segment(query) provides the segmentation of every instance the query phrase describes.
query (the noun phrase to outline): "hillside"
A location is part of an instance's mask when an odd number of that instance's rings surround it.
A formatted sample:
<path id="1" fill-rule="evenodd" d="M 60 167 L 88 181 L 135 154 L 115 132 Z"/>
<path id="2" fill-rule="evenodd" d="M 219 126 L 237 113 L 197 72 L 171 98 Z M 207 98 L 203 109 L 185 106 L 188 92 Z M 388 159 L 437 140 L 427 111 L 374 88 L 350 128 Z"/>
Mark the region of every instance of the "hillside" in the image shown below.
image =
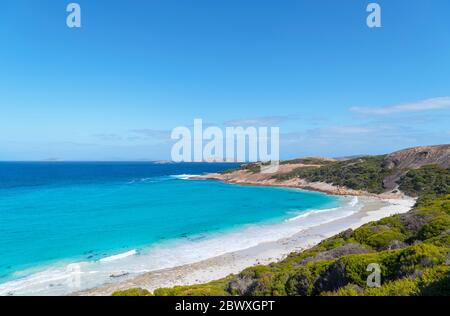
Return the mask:
<path id="1" fill-rule="evenodd" d="M 290 172 L 274 176 L 277 180 L 284 181 L 295 178 L 302 179 L 312 183 L 317 182 L 323 182 L 338 186 L 342 186 L 354 190 L 363 190 L 372 193 L 381 193 L 385 191 L 383 187 L 383 180 L 392 173 L 390 170 L 384 166 L 384 162 L 385 156 L 368 156 L 342 161 L 332 162 L 319 167 L 307 167 L 297 168 Z"/>
<path id="2" fill-rule="evenodd" d="M 365 156 L 341 160 L 321 158 L 302 158 L 281 162 L 279 170 L 276 174 L 260 174 L 260 164 L 247 164 L 236 170 L 229 170 L 222 174 L 216 174 L 205 176 L 209 178 L 221 180 L 232 183 L 263 185 L 288 186 L 315 190 L 333 194 L 356 195 L 371 193 L 376 194 L 397 194 L 400 187 L 405 189 L 411 184 L 404 184 L 405 180 L 411 182 L 411 175 L 416 178 L 416 185 L 419 175 L 413 171 L 425 166 L 434 166 L 437 174 L 441 173 L 445 174 L 439 177 L 442 183 L 448 183 L 447 175 L 450 164 L 450 145 L 439 145 L 437 146 L 424 146 L 402 150 L 387 155 L 371 156 Z M 409 190 L 408 193 L 417 196 Z"/>
<path id="3" fill-rule="evenodd" d="M 424 146 L 411 148 L 398 151 L 390 154 L 384 159 L 384 163 L 388 169 L 417 169 L 426 165 L 437 165 L 443 168 L 450 168 L 450 144 L 448 145 Z"/>
<path id="4" fill-rule="evenodd" d="M 383 167 L 390 170 L 390 174 L 383 181 L 383 187 L 387 190 L 392 190 L 398 187 L 399 181 L 402 177 L 404 177 L 409 170 L 414 170 L 427 165 L 434 165 L 446 170 L 450 167 L 450 145 L 440 145 L 438 146 L 423 146 L 397 151 L 386 156 L 383 162 Z"/>
<path id="5" fill-rule="evenodd" d="M 300 253 L 292 253 L 282 261 L 268 265 L 261 265 L 248 268 L 236 275 L 205 284 L 158 289 L 154 291 L 154 295 L 297 295 L 345 296 L 356 295 L 450 295 L 450 194 L 449 145 L 408 149 L 384 156 L 362 157 L 341 161 L 327 161 L 321 164 L 308 165 L 303 161 L 295 160 L 295 167 L 275 176 L 273 181 L 289 181 L 303 179 L 314 182 L 324 182 L 375 193 L 386 192 L 385 182 L 388 177 L 392 177 L 396 186 L 395 190 L 401 190 L 409 195 L 418 197 L 418 203 L 410 212 L 385 218 L 362 226 L 354 230 L 350 229 L 323 241 L 318 245 Z M 378 287 L 368 287 L 366 281 L 371 272 L 366 270 L 369 263 L 378 263 L 381 269 L 382 285 Z M 135 295 L 140 293 L 151 294 L 137 288 L 118 292 L 113 295 Z M 248 174 L 253 173 L 255 168 L 247 166 L 236 172 Z"/>

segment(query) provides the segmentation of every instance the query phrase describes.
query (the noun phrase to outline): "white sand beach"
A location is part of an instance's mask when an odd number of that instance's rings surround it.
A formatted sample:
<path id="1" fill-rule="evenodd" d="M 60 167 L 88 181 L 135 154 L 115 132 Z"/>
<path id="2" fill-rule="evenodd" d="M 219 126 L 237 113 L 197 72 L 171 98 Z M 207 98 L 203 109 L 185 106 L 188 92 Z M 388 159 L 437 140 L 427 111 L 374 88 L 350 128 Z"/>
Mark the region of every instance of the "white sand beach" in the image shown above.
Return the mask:
<path id="1" fill-rule="evenodd" d="M 408 197 L 400 199 L 387 199 L 371 196 L 359 196 L 356 203 L 359 210 L 346 216 L 328 222 L 325 215 L 318 212 L 307 214 L 291 220 L 300 227 L 306 217 L 316 217 L 321 222 L 299 230 L 290 236 L 266 242 L 240 250 L 181 266 L 144 273 L 126 280 L 90 290 L 73 293 L 73 295 L 110 295 L 113 291 L 137 287 L 153 290 L 162 287 L 170 287 L 178 285 L 189 285 L 207 282 L 228 276 L 230 274 L 235 274 L 248 267 L 260 264 L 266 264 L 282 260 L 291 252 L 304 250 L 313 246 L 325 239 L 348 229 L 354 229 L 366 223 L 396 214 L 408 212 L 413 207 L 415 200 Z"/>

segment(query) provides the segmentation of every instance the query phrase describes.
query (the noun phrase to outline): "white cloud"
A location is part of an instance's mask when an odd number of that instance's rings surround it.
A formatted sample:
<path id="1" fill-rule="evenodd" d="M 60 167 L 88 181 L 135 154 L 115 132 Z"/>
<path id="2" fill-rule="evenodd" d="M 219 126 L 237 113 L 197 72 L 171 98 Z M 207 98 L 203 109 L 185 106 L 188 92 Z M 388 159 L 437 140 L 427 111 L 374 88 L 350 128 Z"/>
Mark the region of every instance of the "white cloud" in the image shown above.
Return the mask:
<path id="1" fill-rule="evenodd" d="M 434 110 L 439 109 L 450 108 L 450 97 L 440 97 L 409 103 L 399 104 L 390 106 L 382 107 L 353 107 L 350 109 L 351 111 L 365 114 L 370 114 L 385 115 L 394 113 L 409 112 L 414 112 Z"/>

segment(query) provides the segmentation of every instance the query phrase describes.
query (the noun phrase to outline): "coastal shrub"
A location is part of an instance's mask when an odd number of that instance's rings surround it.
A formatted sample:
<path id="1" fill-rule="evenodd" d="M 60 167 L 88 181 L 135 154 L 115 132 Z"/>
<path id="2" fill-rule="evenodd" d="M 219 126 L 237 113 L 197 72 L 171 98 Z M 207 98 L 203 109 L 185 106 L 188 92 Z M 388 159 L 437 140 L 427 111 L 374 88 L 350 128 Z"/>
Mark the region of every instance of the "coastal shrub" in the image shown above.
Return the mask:
<path id="1" fill-rule="evenodd" d="M 416 281 L 410 278 L 403 278 L 403 279 L 392 281 L 387 282 L 380 287 L 368 288 L 363 292 L 367 296 L 408 296 L 417 295 L 420 293 L 418 285 Z"/>
<path id="2" fill-rule="evenodd" d="M 387 266 L 383 263 L 386 261 L 383 254 L 372 253 L 370 254 L 365 254 L 344 256 L 340 260 L 345 267 L 345 276 L 349 283 L 352 283 L 364 287 L 366 284 L 367 278 L 371 272 L 367 270 L 367 266 L 372 263 L 378 263 L 381 269 L 381 273 L 383 276 L 390 275 L 389 266 Z"/>
<path id="3" fill-rule="evenodd" d="M 450 249 L 450 231 L 447 230 L 447 231 L 441 233 L 440 235 L 426 240 L 424 243 L 432 244 L 439 247 L 445 247 L 449 249 Z"/>
<path id="4" fill-rule="evenodd" d="M 226 278 L 204 284 L 193 285 L 189 286 L 176 286 L 172 288 L 160 288 L 155 290 L 154 293 L 155 296 L 224 296 L 231 295 L 226 291 L 226 287 L 231 277 Z"/>
<path id="5" fill-rule="evenodd" d="M 372 156 L 356 158 L 342 161 L 331 162 L 318 168 L 298 168 L 288 173 L 276 176 L 274 177 L 283 180 L 294 178 L 301 178 L 313 182 L 324 182 L 357 190 L 364 190 L 375 193 L 380 193 L 384 191 L 383 185 L 383 181 L 385 177 L 393 173 L 393 170 L 387 168 L 383 163 L 385 156 Z"/>
<path id="6" fill-rule="evenodd" d="M 287 295 L 294 296 L 306 296 L 311 295 L 313 288 L 313 284 L 316 276 L 311 273 L 310 269 L 303 266 L 299 269 L 293 275 L 289 277 L 286 283 L 285 290 Z"/>
<path id="7" fill-rule="evenodd" d="M 419 239 L 424 240 L 438 236 L 442 233 L 447 231 L 450 230 L 450 216 L 448 215 L 444 215 L 433 218 L 428 224 L 424 225 L 419 233 Z"/>
<path id="8" fill-rule="evenodd" d="M 313 295 L 316 287 L 316 282 L 319 276 L 325 272 L 334 261 L 330 260 L 320 260 L 317 261 L 306 263 L 301 266 L 297 267 L 290 275 L 285 284 L 285 291 L 287 295 L 294 296 L 302 296 Z"/>
<path id="9" fill-rule="evenodd" d="M 152 295 L 148 290 L 140 288 L 131 288 L 129 289 L 116 291 L 112 293 L 112 296 L 152 296 Z"/>
<path id="10" fill-rule="evenodd" d="M 319 251 L 325 251 L 339 247 L 340 247 L 346 244 L 347 242 L 347 240 L 339 235 L 336 237 L 332 237 L 321 242 L 314 248 L 318 250 Z"/>
<path id="11" fill-rule="evenodd" d="M 439 212 L 443 212 L 449 215 L 450 215 L 450 194 L 448 194 L 437 197 L 434 195 L 424 195 L 419 198 L 416 207 L 416 209 L 424 211 L 425 210 L 427 210 Z"/>
<path id="12" fill-rule="evenodd" d="M 240 273 L 238 275 L 233 281 L 229 283 L 227 289 L 231 294 L 236 295 L 250 295 L 257 296 L 272 295 L 274 288 L 277 288 L 283 292 L 284 288 L 283 286 L 279 287 L 277 280 L 277 275 L 270 265 L 265 266 L 263 265 L 259 265 L 257 266 L 251 267 L 244 270 Z"/>
<path id="13" fill-rule="evenodd" d="M 353 238 L 359 243 L 370 247 L 375 249 L 380 250 L 386 249 L 389 244 L 394 240 L 403 241 L 406 239 L 406 235 L 401 232 L 400 230 L 404 229 L 396 218 L 389 221 L 384 220 L 364 225 L 354 231 Z"/>
<path id="14" fill-rule="evenodd" d="M 420 271 L 420 275 L 413 277 L 408 277 L 384 283 L 380 288 L 367 288 L 364 292 L 365 295 L 370 296 L 400 296 L 423 295 L 450 295 L 450 267 L 444 265 L 426 269 Z"/>
<path id="15" fill-rule="evenodd" d="M 262 296 L 265 295 L 286 295 L 285 285 L 291 274 L 295 269 L 291 261 L 282 261 L 282 262 L 265 266 L 258 266 L 247 268 L 236 276 L 233 279 L 227 286 L 227 291 L 234 295 L 245 295 L 243 296 L 254 295 Z M 295 260 L 295 257 L 290 259 Z"/>
<path id="16" fill-rule="evenodd" d="M 241 164 L 239 167 L 235 168 L 226 169 L 226 170 L 219 172 L 222 174 L 227 174 L 232 173 L 239 170 L 245 170 L 253 172 L 260 172 L 260 165 L 257 163 L 248 163 L 244 164 Z"/>
<path id="17" fill-rule="evenodd" d="M 323 296 L 362 296 L 364 292 L 362 288 L 354 284 L 349 284 L 343 287 L 342 287 L 335 291 L 330 291 L 321 293 L 320 295 Z"/>
<path id="18" fill-rule="evenodd" d="M 436 267 L 432 269 L 425 270 L 422 276 L 419 281 L 419 285 L 421 289 L 421 295 L 428 296 L 450 296 L 450 265 L 448 264 Z"/>
<path id="19" fill-rule="evenodd" d="M 361 244 L 366 244 L 366 240 L 373 234 L 372 225 L 371 223 L 367 224 L 366 224 L 355 230 L 352 236 L 352 239 Z"/>
<path id="20" fill-rule="evenodd" d="M 380 220 L 375 223 L 378 225 L 386 225 L 402 233 L 407 233 L 407 231 L 405 227 L 400 220 L 400 215 L 392 215 L 394 216 L 387 217 Z"/>
<path id="21" fill-rule="evenodd" d="M 392 230 L 387 229 L 371 235 L 365 240 L 366 244 L 376 249 L 382 249 L 387 247 L 391 242 L 395 240 L 402 241 L 406 238 L 405 237 L 402 233 Z"/>
<path id="22" fill-rule="evenodd" d="M 436 165 L 428 165 L 420 168 L 408 171 L 398 182 L 400 190 L 411 196 L 418 196 L 424 194 L 441 195 L 450 193 L 450 168 L 445 169 Z"/>
<path id="23" fill-rule="evenodd" d="M 314 283 L 314 288 L 312 294 L 315 295 L 319 295 L 323 292 L 334 291 L 348 284 L 349 280 L 346 275 L 346 264 L 339 259 L 328 266 L 317 278 Z"/>
<path id="24" fill-rule="evenodd" d="M 337 260 L 321 260 L 319 261 L 318 261 L 306 264 L 305 266 L 311 271 L 312 275 L 317 276 L 324 272 L 332 263 L 336 261 Z"/>
<path id="25" fill-rule="evenodd" d="M 381 287 L 367 288 L 363 289 L 363 288 L 354 284 L 349 284 L 333 292 L 325 292 L 320 295 L 325 296 L 397 296 L 428 295 L 438 296 L 436 295 L 450 295 L 450 267 L 446 266 L 440 266 L 433 268 L 424 270 L 420 276 L 414 278 L 410 277 L 384 282 Z"/>
<path id="26" fill-rule="evenodd" d="M 325 182 L 331 184 L 345 187 L 356 190 L 362 190 L 374 193 L 382 193 L 384 190 L 383 182 L 389 175 L 405 172 L 401 170 L 391 169 L 386 166 L 384 162 L 385 156 L 369 156 L 346 160 L 326 163 L 319 167 L 300 167 L 290 172 L 274 176 L 274 178 L 281 180 L 286 180 L 294 178 L 299 178 L 314 182 Z M 407 171 L 397 182 L 401 191 L 411 196 L 432 195 L 437 196 L 446 194 L 450 194 L 450 168 L 445 169 L 436 165 L 428 165 L 420 168 Z"/>
<path id="27" fill-rule="evenodd" d="M 263 294 L 266 295 L 281 296 L 285 296 L 287 295 L 286 288 L 286 284 L 288 280 L 290 277 L 289 273 L 285 270 L 283 268 L 283 270 L 276 273 L 272 280 L 272 283 L 267 287 L 271 289 L 265 293 Z"/>
<path id="28" fill-rule="evenodd" d="M 438 247 L 434 245 L 430 244 L 418 244 L 420 245 L 411 246 L 401 251 L 398 257 L 397 262 L 397 266 L 394 268 L 397 272 L 399 277 L 409 275 L 414 273 L 418 270 L 422 270 L 425 268 L 429 268 L 445 262 L 446 257 L 448 253 L 448 249 Z"/>
<path id="29" fill-rule="evenodd" d="M 302 158 L 287 160 L 280 162 L 281 165 L 292 164 L 296 164 L 315 165 L 327 165 L 332 163 L 334 161 L 332 160 L 324 159 L 320 158 L 309 157 L 305 158 Z"/>
<path id="30" fill-rule="evenodd" d="M 279 262 L 278 263 L 278 268 L 287 270 L 288 271 L 292 271 L 293 268 L 298 267 L 300 262 L 301 262 L 307 258 L 315 256 L 316 252 L 317 251 L 312 251 L 312 248 L 301 253 L 296 253 L 294 252 L 290 254 L 283 260 Z"/>
<path id="31" fill-rule="evenodd" d="M 312 166 L 302 166 L 304 167 L 299 167 L 289 172 L 275 175 L 271 178 L 283 181 L 288 180 L 295 178 L 302 178 L 307 179 L 306 176 L 313 173 L 313 171 L 321 168 L 320 166 L 319 168 Z"/>

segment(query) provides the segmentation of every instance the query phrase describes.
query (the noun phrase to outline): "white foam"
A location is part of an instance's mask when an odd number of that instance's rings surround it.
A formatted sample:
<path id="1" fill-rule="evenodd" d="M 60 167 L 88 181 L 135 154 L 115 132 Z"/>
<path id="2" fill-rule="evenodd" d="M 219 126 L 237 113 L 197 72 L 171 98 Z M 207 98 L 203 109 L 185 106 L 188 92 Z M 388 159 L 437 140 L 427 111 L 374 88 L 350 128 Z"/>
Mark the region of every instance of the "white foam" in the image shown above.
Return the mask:
<path id="1" fill-rule="evenodd" d="M 308 217 L 312 215 L 334 211 L 340 209 L 338 208 L 331 208 L 329 209 L 317 210 L 313 210 L 305 212 L 299 215 L 292 218 L 287 219 L 286 221 L 294 221 L 303 218 Z"/>
<path id="2" fill-rule="evenodd" d="M 285 221 L 296 221 L 296 220 L 316 215 L 326 213 L 330 213 L 334 212 L 333 216 L 328 215 L 328 219 L 335 220 L 344 217 L 348 216 L 358 211 L 361 207 L 355 207 L 358 205 L 359 201 L 358 197 L 354 196 L 346 205 L 334 208 L 324 209 L 304 211 L 299 215 L 288 219 Z M 340 211 L 339 212 L 334 211 Z"/>
<path id="3" fill-rule="evenodd" d="M 354 206 L 356 206 L 359 201 L 359 200 L 357 196 L 354 196 L 352 200 L 350 201 L 349 205 L 353 207 Z"/>
<path id="4" fill-rule="evenodd" d="M 179 175 L 171 175 L 172 178 L 174 178 L 182 180 L 187 180 L 193 177 L 196 177 L 200 175 L 190 174 L 181 174 Z"/>

